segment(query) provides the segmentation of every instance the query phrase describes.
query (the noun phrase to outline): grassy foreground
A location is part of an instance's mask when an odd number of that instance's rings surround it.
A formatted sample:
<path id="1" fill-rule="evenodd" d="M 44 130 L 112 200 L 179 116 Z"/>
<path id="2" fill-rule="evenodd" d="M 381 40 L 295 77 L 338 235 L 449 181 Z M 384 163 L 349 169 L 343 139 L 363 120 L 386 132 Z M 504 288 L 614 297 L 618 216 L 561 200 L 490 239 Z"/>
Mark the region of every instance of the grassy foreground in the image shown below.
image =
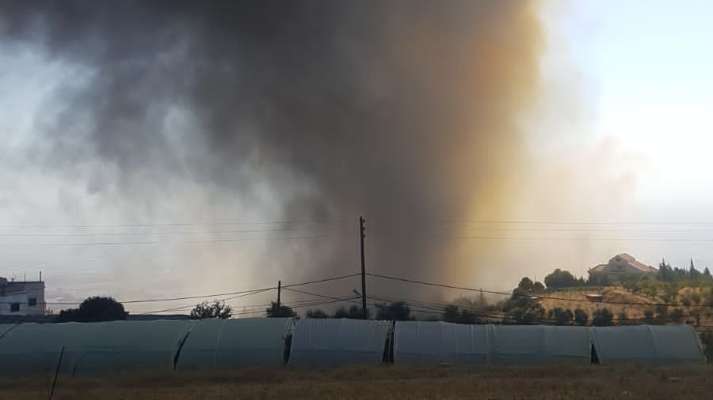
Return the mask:
<path id="1" fill-rule="evenodd" d="M 166 399 L 459 399 L 706 399 L 713 395 L 713 368 L 706 366 L 687 368 L 657 368 L 631 365 L 614 367 L 600 366 L 573 367 L 568 366 L 459 369 L 446 367 L 412 368 L 390 366 L 370 367 L 355 367 L 326 370 L 256 369 L 200 373 L 186 373 L 167 375 L 126 375 L 97 378 L 74 378 L 60 377 L 54 399 L 128 399 L 133 400 Z M 0 399 L 47 399 L 50 377 L 39 378 L 0 379 Z"/>

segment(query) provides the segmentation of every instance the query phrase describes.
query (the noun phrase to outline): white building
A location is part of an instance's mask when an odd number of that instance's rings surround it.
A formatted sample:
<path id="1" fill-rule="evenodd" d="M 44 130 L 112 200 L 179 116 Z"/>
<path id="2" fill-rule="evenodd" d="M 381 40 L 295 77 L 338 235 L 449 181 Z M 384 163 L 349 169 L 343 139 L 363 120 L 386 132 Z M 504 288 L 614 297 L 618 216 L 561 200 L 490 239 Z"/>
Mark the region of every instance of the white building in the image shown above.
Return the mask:
<path id="1" fill-rule="evenodd" d="M 45 285 L 43 281 L 9 281 L 5 278 L 0 277 L 0 315 L 15 315 L 19 316 L 26 315 L 44 315 L 46 310 L 44 290 L 45 290 Z"/>

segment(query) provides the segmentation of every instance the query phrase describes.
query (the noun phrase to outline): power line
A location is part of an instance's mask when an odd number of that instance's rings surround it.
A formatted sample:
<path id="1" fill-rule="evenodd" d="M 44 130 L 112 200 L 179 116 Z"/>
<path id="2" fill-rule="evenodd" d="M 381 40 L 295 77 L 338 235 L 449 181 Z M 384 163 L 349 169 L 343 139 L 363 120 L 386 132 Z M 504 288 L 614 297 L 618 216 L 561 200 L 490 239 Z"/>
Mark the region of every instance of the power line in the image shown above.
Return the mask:
<path id="1" fill-rule="evenodd" d="M 287 288 L 307 285 L 332 281 L 345 279 L 361 275 L 361 273 L 354 273 L 350 274 L 332 277 L 320 279 L 297 283 L 282 285 L 282 289 Z"/>
<path id="2" fill-rule="evenodd" d="M 90 242 L 60 243 L 2 243 L 0 246 L 4 247 L 27 246 L 55 246 L 59 247 L 66 246 L 115 246 L 138 245 L 152 245 L 169 244 L 173 245 L 196 244 L 228 243 L 259 240 L 285 240 L 312 239 L 323 238 L 328 235 L 313 235 L 309 236 L 283 236 L 261 237 L 240 238 L 226 239 L 214 239 L 183 241 L 160 241 L 156 240 L 148 241 L 105 242 L 100 242 L 96 241 Z"/>
<path id="3" fill-rule="evenodd" d="M 339 299 L 338 297 L 325 295 L 312 292 L 295 289 L 289 288 L 284 289 L 292 292 L 304 294 L 316 297 L 324 298 L 329 299 Z"/>
<path id="4" fill-rule="evenodd" d="M 336 298 L 332 300 L 322 301 L 317 301 L 301 304 L 296 305 L 294 306 L 290 306 L 290 308 L 295 309 L 301 308 L 308 307 L 320 306 L 330 304 L 342 302 L 356 302 L 354 301 L 360 297 L 349 297 L 345 298 Z M 241 312 L 235 313 L 232 315 L 239 315 L 256 314 L 266 312 L 264 311 L 251 311 L 247 312 Z"/>
<path id="5" fill-rule="evenodd" d="M 438 287 L 468 291 L 481 292 L 490 294 L 507 295 L 512 295 L 509 292 L 491 291 L 467 287 L 423 281 L 381 274 L 367 272 L 366 275 L 369 276 L 383 279 L 399 281 L 409 283 L 418 284 L 426 286 Z"/>
<path id="6" fill-rule="evenodd" d="M 653 225 L 670 226 L 682 225 L 687 226 L 713 226 L 713 222 L 671 221 L 574 221 L 552 220 L 538 220 L 516 219 L 501 219 L 479 220 L 449 219 L 445 219 L 436 222 L 445 223 L 482 224 L 504 224 L 513 225 L 517 224 L 524 225 L 554 225 L 558 226 L 565 225 L 592 225 L 599 226 L 604 225 L 635 226 L 640 225 L 651 226 Z"/>
<path id="7" fill-rule="evenodd" d="M 637 237 L 595 237 L 553 236 L 535 236 L 493 235 L 450 235 L 439 232 L 435 233 L 423 232 L 425 233 L 416 233 L 410 236 L 419 237 L 432 237 L 450 239 L 498 240 L 521 241 L 550 241 L 554 240 L 569 241 L 629 241 L 652 242 L 698 243 L 708 243 L 713 242 L 713 239 L 677 238 Z M 396 233 L 390 234 L 378 233 L 374 236 L 404 236 Z"/>
<path id="8" fill-rule="evenodd" d="M 147 303 L 152 302 L 163 302 L 183 300 L 191 299 L 206 298 L 224 296 L 247 294 L 256 294 L 267 291 L 275 289 L 275 287 L 270 287 L 266 288 L 256 289 L 251 290 L 228 292 L 203 295 L 187 296 L 168 298 L 143 299 L 118 301 L 123 304 Z"/>
<path id="9" fill-rule="evenodd" d="M 194 222 L 183 222 L 131 223 L 107 224 L 14 224 L 0 225 L 0 228 L 16 228 L 61 229 L 80 229 L 103 228 L 139 228 L 162 227 L 180 227 L 203 226 L 219 226 L 242 225 L 283 225 L 306 224 L 313 224 L 317 225 L 332 224 L 339 221 L 344 221 L 343 217 L 329 220 L 284 220 L 262 221 L 216 221 Z"/>
<path id="10" fill-rule="evenodd" d="M 12 233 L 4 232 L 0 232 L 0 237 L 80 237 L 103 236 L 133 236 L 160 235 L 216 235 L 221 234 L 244 233 L 278 232 L 293 231 L 300 231 L 313 228 L 303 227 L 282 227 L 280 228 L 257 229 L 222 230 L 212 231 L 147 231 L 143 232 L 139 231 L 129 232 L 83 232 L 43 233 L 31 232 L 33 233 L 19 232 Z"/>
<path id="11" fill-rule="evenodd" d="M 224 301 L 229 300 L 246 295 L 250 295 L 257 294 L 272 290 L 277 290 L 276 286 L 268 287 L 247 290 L 195 295 L 166 298 L 132 299 L 134 300 L 116 300 L 122 304 L 153 303 L 158 302 L 165 302 L 195 299 L 204 299 L 223 296 L 235 296 L 227 299 L 223 299 Z M 325 278 L 282 285 L 283 290 L 295 287 L 346 279 L 360 275 L 360 273 L 349 274 Z M 42 304 L 53 305 L 74 305 L 82 303 L 80 302 L 46 302 Z"/>

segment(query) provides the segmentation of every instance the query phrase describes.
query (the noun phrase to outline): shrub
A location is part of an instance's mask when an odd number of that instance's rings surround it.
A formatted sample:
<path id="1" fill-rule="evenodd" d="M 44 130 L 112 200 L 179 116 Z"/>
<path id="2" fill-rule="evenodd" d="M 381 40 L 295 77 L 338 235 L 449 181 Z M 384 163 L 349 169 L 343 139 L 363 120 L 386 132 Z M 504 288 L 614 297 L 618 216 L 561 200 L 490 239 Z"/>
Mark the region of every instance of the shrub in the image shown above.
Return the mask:
<path id="1" fill-rule="evenodd" d="M 592 317 L 592 325 L 597 326 L 611 326 L 613 323 L 613 313 L 606 308 L 595 310 Z"/>
<path id="2" fill-rule="evenodd" d="M 480 323 L 480 319 L 478 313 L 468 309 L 462 309 L 456 305 L 449 305 L 444 308 L 442 316 L 444 321 L 453 323 L 470 324 Z"/>
<path id="3" fill-rule="evenodd" d="M 679 308 L 675 308 L 669 313 L 669 317 L 672 322 L 676 323 L 680 323 L 682 322 L 684 318 L 684 314 L 683 310 Z"/>
<path id="4" fill-rule="evenodd" d="M 128 315 L 122 304 L 110 297 L 100 297 L 90 297 L 84 300 L 77 309 L 62 310 L 57 319 L 58 322 L 67 322 L 71 321 L 80 322 L 93 322 L 119 320 L 125 320 Z"/>
<path id="5" fill-rule="evenodd" d="M 328 315 L 323 311 L 319 309 L 314 309 L 316 310 L 308 310 L 306 313 L 306 318 L 315 319 L 323 319 L 328 318 Z"/>
<path id="6" fill-rule="evenodd" d="M 574 315 L 571 310 L 567 309 L 563 309 L 558 307 L 553 309 L 549 310 L 548 314 L 548 318 L 558 325 L 571 325 Z"/>
<path id="7" fill-rule="evenodd" d="M 198 304 L 191 310 L 190 317 L 192 319 L 211 319 L 209 318 L 227 319 L 232 316 L 232 311 L 231 307 L 220 301 L 216 301 L 212 303 L 204 302 Z"/>
<path id="8" fill-rule="evenodd" d="M 268 318 L 289 317 L 294 317 L 297 315 L 292 308 L 282 304 L 279 305 L 275 302 L 271 302 L 271 306 L 265 310 Z"/>
<path id="9" fill-rule="evenodd" d="M 355 305 L 351 305 L 348 310 L 344 307 L 340 307 L 334 314 L 334 318 L 340 318 L 359 319 L 363 319 L 363 313 L 362 308 Z M 367 320 L 370 313 L 368 308 L 367 311 Z"/>
<path id="10" fill-rule="evenodd" d="M 376 304 L 377 312 L 376 318 L 379 320 L 398 320 L 402 321 L 409 320 L 413 319 L 410 314 L 410 307 L 404 302 L 394 302 L 386 304 Z"/>
<path id="11" fill-rule="evenodd" d="M 574 314 L 574 320 L 577 325 L 583 326 L 587 324 L 589 317 L 585 310 L 579 309 L 575 309 Z"/>

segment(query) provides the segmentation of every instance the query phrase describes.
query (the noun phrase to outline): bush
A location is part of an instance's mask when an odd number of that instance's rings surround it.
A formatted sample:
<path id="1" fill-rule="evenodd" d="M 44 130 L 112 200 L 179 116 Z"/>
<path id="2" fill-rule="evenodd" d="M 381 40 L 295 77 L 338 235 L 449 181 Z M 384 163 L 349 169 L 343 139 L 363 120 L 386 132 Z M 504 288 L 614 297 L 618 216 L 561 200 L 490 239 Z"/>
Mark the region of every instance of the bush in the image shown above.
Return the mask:
<path id="1" fill-rule="evenodd" d="M 672 322 L 676 323 L 680 323 L 682 322 L 684 318 L 684 314 L 683 310 L 679 308 L 675 308 L 670 312 L 669 317 Z"/>
<path id="2" fill-rule="evenodd" d="M 413 319 L 410 314 L 410 307 L 404 302 L 393 302 L 388 304 L 376 304 L 377 312 L 376 318 L 379 320 L 391 320 L 404 321 Z"/>
<path id="3" fill-rule="evenodd" d="M 364 318 L 362 308 L 356 305 L 351 305 L 348 310 L 344 307 L 340 307 L 334 314 L 334 318 L 362 319 Z M 368 319 L 370 315 L 369 309 L 367 309 L 367 314 L 366 318 Z"/>
<path id="4" fill-rule="evenodd" d="M 445 307 L 443 314 L 443 319 L 444 321 L 453 323 L 470 324 L 480 323 L 480 319 L 477 313 L 472 311 L 468 309 L 460 309 L 460 307 L 456 305 L 449 305 Z"/>
<path id="5" fill-rule="evenodd" d="M 324 319 L 328 318 L 328 315 L 323 311 L 319 309 L 314 309 L 316 310 L 308 310 L 306 313 L 306 318 L 315 319 Z"/>
<path id="6" fill-rule="evenodd" d="M 572 311 L 568 309 L 563 309 L 558 307 L 548 311 L 548 319 L 553 320 L 554 323 L 558 325 L 570 325 L 574 317 Z"/>
<path id="7" fill-rule="evenodd" d="M 290 317 L 294 317 L 297 315 L 292 308 L 284 305 L 279 305 L 275 302 L 271 302 L 271 306 L 265 310 L 268 318 Z"/>
<path id="8" fill-rule="evenodd" d="M 592 325 L 597 326 L 609 326 L 613 325 L 613 313 L 606 308 L 595 310 L 592 317 Z"/>
<path id="9" fill-rule="evenodd" d="M 102 321 L 125 320 L 128 315 L 122 304 L 110 297 L 100 297 L 90 297 L 84 300 L 77 309 L 62 310 L 57 319 L 58 322 L 68 322 L 72 321 L 79 322 L 97 322 Z"/>
<path id="10" fill-rule="evenodd" d="M 575 324 L 582 326 L 588 325 L 587 324 L 589 317 L 585 310 L 579 309 L 575 309 L 574 314 L 574 318 Z"/>
<path id="11" fill-rule="evenodd" d="M 623 325 L 630 324 L 629 318 L 626 312 L 627 311 L 622 310 L 622 311 L 618 313 L 617 317 L 617 321 L 618 325 Z"/>
<path id="12" fill-rule="evenodd" d="M 209 318 L 227 319 L 232 316 L 232 311 L 231 307 L 220 301 L 216 301 L 212 303 L 204 302 L 198 304 L 191 310 L 190 315 L 190 319 L 211 319 Z"/>

